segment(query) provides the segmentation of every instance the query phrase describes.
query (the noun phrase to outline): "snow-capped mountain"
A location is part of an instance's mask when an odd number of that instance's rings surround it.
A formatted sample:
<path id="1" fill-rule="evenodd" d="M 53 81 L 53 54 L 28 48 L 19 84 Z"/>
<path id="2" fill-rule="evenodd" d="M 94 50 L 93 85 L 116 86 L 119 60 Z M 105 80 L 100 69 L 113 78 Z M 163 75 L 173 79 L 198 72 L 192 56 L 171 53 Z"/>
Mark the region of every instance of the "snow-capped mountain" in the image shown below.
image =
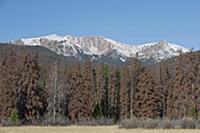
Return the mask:
<path id="1" fill-rule="evenodd" d="M 184 53 L 189 52 L 189 49 L 183 47 L 175 44 L 169 43 L 166 41 L 161 41 L 152 43 L 148 43 L 139 45 L 124 44 L 101 36 L 87 36 L 79 37 L 67 35 L 68 36 L 59 36 L 54 34 L 52 35 L 39 37 L 26 39 L 21 39 L 14 41 L 11 42 L 18 45 L 38 46 L 42 46 L 45 47 L 58 54 L 70 57 L 74 57 L 80 60 L 82 60 L 84 56 L 88 56 L 92 58 L 90 59 L 97 60 L 103 58 L 110 58 L 115 60 L 119 60 L 122 62 L 126 61 L 128 58 L 137 56 L 140 59 L 152 59 L 157 62 L 161 61 L 162 60 L 179 55 L 181 52 Z"/>

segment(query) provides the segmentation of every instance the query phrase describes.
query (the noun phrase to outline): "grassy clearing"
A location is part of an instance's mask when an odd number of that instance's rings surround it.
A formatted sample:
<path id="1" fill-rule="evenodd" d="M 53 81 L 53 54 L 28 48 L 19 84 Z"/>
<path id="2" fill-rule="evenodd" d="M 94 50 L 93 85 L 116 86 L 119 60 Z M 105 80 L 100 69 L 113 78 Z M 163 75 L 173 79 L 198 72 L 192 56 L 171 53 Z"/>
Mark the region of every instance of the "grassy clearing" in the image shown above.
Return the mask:
<path id="1" fill-rule="evenodd" d="M 51 127 L 45 126 L 47 127 L 40 127 L 28 126 L 26 127 L 0 127 L 0 133 L 199 133 L 200 131 L 200 130 L 194 129 L 195 130 L 185 129 L 172 129 L 168 130 L 162 129 L 149 129 L 151 130 L 145 129 L 118 129 L 118 127 L 116 126 L 98 126 L 94 127 L 90 126 L 76 126 L 58 127 Z"/>

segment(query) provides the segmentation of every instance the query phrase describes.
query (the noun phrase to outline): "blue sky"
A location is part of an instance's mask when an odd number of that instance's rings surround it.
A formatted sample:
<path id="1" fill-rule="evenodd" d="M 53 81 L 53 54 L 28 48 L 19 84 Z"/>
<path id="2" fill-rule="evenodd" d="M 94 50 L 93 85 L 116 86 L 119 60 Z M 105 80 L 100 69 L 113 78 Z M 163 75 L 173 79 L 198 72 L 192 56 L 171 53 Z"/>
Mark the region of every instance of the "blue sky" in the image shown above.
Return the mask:
<path id="1" fill-rule="evenodd" d="M 162 40 L 166 40 L 170 42 L 176 43 L 189 48 L 193 47 L 196 49 L 200 49 L 200 0 L 0 0 L 0 42 L 5 41 L 14 40 L 20 38 L 24 38 L 52 34 L 64 35 L 68 34 L 80 36 L 85 35 L 100 35 L 125 43 L 139 43 L 152 42 Z"/>

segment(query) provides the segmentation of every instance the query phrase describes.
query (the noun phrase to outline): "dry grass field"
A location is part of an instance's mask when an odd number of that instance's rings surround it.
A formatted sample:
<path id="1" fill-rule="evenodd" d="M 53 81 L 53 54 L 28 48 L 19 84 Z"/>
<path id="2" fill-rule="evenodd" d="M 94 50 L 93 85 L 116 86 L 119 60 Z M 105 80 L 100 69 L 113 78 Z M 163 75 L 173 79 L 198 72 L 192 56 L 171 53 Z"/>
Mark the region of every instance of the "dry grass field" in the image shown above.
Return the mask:
<path id="1" fill-rule="evenodd" d="M 0 127 L 0 133 L 200 133 L 200 130 L 181 129 L 173 129 L 169 130 L 161 129 L 149 129 L 151 130 L 143 129 L 118 129 L 117 126 L 100 126 L 96 127 L 82 126 L 77 126 L 59 127 L 35 127 L 30 126 L 26 127 Z"/>

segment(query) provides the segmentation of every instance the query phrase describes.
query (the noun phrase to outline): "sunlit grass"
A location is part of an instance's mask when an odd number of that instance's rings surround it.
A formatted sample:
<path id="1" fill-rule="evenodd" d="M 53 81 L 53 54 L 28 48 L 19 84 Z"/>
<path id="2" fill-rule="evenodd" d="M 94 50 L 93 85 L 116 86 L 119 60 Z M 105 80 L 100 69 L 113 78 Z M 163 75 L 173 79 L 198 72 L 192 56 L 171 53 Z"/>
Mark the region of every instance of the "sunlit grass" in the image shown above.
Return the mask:
<path id="1" fill-rule="evenodd" d="M 23 127 L 0 127 L 0 133 L 199 133 L 200 131 L 200 130 L 194 129 L 195 130 L 185 129 L 169 129 L 171 130 L 163 129 L 148 129 L 120 129 L 116 126 L 78 126 L 73 126 L 59 127 L 61 126 L 55 127 L 46 126 L 44 127 L 27 126 Z"/>

